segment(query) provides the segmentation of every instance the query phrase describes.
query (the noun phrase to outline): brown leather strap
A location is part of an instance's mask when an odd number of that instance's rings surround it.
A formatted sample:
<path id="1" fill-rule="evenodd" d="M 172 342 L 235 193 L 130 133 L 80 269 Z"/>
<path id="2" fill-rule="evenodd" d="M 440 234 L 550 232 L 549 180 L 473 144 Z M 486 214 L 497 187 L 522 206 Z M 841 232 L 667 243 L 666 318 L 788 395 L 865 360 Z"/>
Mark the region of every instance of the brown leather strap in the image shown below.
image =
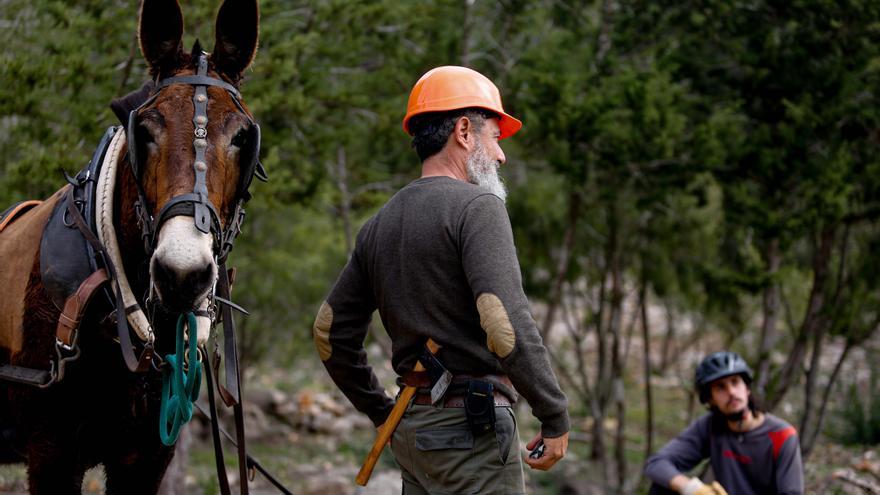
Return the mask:
<path id="1" fill-rule="evenodd" d="M 228 480 L 219 428 L 219 420 L 217 416 L 216 402 L 214 390 L 214 377 L 217 376 L 217 365 L 215 360 L 214 366 L 209 366 L 206 375 L 210 412 L 211 428 L 215 454 L 215 461 L 220 491 L 221 495 L 230 495 L 231 493 Z M 207 355 L 204 349 L 202 354 Z"/>
<path id="2" fill-rule="evenodd" d="M 465 395 L 455 394 L 446 397 L 443 403 L 443 408 L 463 408 L 464 406 Z M 509 407 L 512 405 L 509 399 L 502 393 L 496 390 L 494 393 L 494 402 L 496 407 Z M 413 403 L 420 405 L 431 405 L 431 397 L 430 393 L 419 393 L 415 395 Z"/>
<path id="3" fill-rule="evenodd" d="M 215 382 L 221 392 L 219 380 L 219 364 L 216 359 L 220 356 L 215 353 L 215 360 L 206 373 L 208 393 L 211 416 L 211 424 L 215 455 L 215 461 L 221 495 L 230 495 L 231 491 L 229 486 L 220 434 L 221 430 L 217 416 L 217 406 L 214 391 Z M 245 444 L 243 409 L 243 404 L 239 400 L 233 406 L 236 434 L 236 439 L 234 443 L 237 448 L 239 462 L 240 494 L 245 495 L 249 494 L 248 481 L 253 478 L 250 474 L 253 468 L 253 463 L 249 461 Z M 207 352 L 203 348 L 203 353 Z"/>
<path id="4" fill-rule="evenodd" d="M 218 379 L 218 388 L 222 398 L 227 407 L 231 407 L 240 402 L 241 392 L 235 333 L 235 326 L 230 305 L 221 304 L 222 328 L 223 326 L 226 386 L 221 385 Z M 231 288 L 229 276 L 225 263 L 219 267 L 218 274 L 217 295 L 228 300 L 231 299 Z"/>
<path id="5" fill-rule="evenodd" d="M 239 464 L 240 486 L 242 495 L 248 494 L 247 481 L 250 477 L 248 471 L 246 452 L 241 385 L 239 364 L 236 345 L 235 326 L 230 305 L 222 304 L 221 314 L 223 322 L 226 387 L 222 386 L 217 379 L 217 387 L 225 404 L 232 407 L 235 419 Z M 217 286 L 218 296 L 231 300 L 231 284 L 230 275 L 234 278 L 235 270 L 227 270 L 226 264 L 222 263 L 219 268 L 219 278 Z"/>
<path id="6" fill-rule="evenodd" d="M 72 346 L 75 340 L 74 335 L 78 328 L 85 310 L 97 289 L 102 285 L 109 280 L 106 270 L 102 268 L 94 272 L 81 283 L 76 292 L 66 300 L 64 307 L 59 317 L 56 332 L 56 338 L 63 344 L 68 347 Z"/>
<path id="7" fill-rule="evenodd" d="M 15 206 L 4 218 L 0 219 L 0 233 L 19 216 L 34 207 L 42 203 L 42 201 L 34 200 L 27 200 L 29 201 L 24 201 Z"/>

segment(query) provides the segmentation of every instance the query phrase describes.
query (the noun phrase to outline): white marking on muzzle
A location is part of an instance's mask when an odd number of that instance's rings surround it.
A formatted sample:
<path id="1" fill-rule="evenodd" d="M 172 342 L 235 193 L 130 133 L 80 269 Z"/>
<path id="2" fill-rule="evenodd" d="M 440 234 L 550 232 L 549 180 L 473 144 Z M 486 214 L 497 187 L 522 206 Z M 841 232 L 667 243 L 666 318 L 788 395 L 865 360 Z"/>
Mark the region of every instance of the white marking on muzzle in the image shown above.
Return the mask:
<path id="1" fill-rule="evenodd" d="M 161 228 L 158 235 L 158 242 L 153 257 L 153 262 L 159 261 L 167 268 L 174 271 L 181 277 L 187 273 L 204 269 L 205 265 L 210 265 L 212 272 L 212 279 L 216 281 L 217 273 L 217 266 L 213 259 L 212 250 L 213 238 L 211 234 L 202 233 L 196 228 L 192 216 L 176 216 L 166 221 Z M 214 286 L 212 282 L 196 299 L 196 303 L 201 303 Z M 153 264 L 151 263 L 151 273 Z"/>

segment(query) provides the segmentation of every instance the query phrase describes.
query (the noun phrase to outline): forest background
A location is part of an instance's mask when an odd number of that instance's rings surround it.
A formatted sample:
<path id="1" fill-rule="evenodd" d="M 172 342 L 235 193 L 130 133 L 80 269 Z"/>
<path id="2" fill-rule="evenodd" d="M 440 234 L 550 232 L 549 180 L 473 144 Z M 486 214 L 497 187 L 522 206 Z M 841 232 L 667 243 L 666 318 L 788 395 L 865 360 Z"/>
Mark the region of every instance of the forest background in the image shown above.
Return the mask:
<path id="1" fill-rule="evenodd" d="M 500 87 L 507 111 L 525 121 L 521 133 L 502 143 L 509 161 L 501 170 L 510 191 L 508 205 L 528 296 L 571 405 L 574 426 L 571 456 L 550 475 L 529 473 L 529 484 L 536 493 L 644 493 L 641 461 L 701 412 L 692 390 L 693 369 L 705 353 L 724 348 L 742 353 L 757 373 L 753 388 L 766 407 L 798 427 L 810 493 L 841 492 L 877 483 L 880 470 L 871 448 L 880 442 L 880 390 L 877 329 L 880 324 L 880 228 L 880 3 L 872 0 L 531 1 L 505 0 L 369 1 L 261 1 L 260 51 L 241 88 L 263 131 L 262 160 L 272 180 L 255 185 L 244 229 L 230 261 L 240 269 L 234 296 L 254 315 L 239 322 L 242 352 L 251 389 L 268 388 L 291 397 L 302 408 L 308 394 L 329 398 L 348 409 L 321 366 L 310 338 L 313 316 L 346 260 L 359 226 L 397 190 L 419 175 L 419 163 L 400 124 L 411 85 L 430 67 L 452 64 L 473 67 L 490 77 Z M 108 101 L 139 87 L 148 75 L 136 43 L 136 1 L 0 0 L 0 205 L 49 195 L 62 185 L 61 169 L 72 173 L 85 165 L 105 128 L 116 123 Z M 314 478 L 351 474 L 372 440 L 368 427 L 324 447 L 330 435 L 299 424 L 260 451 L 300 493 L 311 489 L 299 466 L 312 461 Z M 185 43 L 212 44 L 217 1 L 184 1 Z M 213 492 L 208 447 L 195 441 L 189 489 Z M 388 344 L 377 317 L 367 344 L 391 394 L 395 389 L 384 360 Z M 526 407 L 520 406 L 522 439 L 536 430 Z M 22 475 L 12 470 L 0 476 L 13 493 Z M 382 468 L 393 471 L 393 462 L 384 457 Z"/>

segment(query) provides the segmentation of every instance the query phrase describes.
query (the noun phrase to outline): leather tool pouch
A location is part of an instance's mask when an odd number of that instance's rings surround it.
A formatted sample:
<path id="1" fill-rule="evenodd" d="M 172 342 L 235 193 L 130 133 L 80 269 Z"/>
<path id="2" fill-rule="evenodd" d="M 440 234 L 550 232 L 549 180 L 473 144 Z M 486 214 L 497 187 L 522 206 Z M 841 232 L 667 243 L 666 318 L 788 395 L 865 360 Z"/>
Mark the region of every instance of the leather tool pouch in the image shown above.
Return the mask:
<path id="1" fill-rule="evenodd" d="M 475 436 L 494 430 L 495 426 L 495 420 L 494 393 L 493 385 L 487 381 L 475 379 L 471 379 L 468 383 L 468 390 L 464 400 L 466 417 L 472 431 Z"/>

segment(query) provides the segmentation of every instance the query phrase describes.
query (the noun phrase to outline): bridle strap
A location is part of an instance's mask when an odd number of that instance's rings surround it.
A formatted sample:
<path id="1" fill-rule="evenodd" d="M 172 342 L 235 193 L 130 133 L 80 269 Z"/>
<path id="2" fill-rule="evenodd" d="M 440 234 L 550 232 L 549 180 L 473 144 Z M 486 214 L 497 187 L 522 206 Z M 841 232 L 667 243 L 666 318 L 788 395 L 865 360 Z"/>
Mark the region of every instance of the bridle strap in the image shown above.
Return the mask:
<path id="1" fill-rule="evenodd" d="M 193 194 L 198 196 L 198 200 L 193 202 L 195 227 L 201 232 L 207 234 L 211 233 L 211 217 L 208 208 L 208 192 L 206 178 L 207 167 L 206 150 L 208 145 L 207 138 L 207 126 L 208 122 L 207 107 L 208 98 L 207 93 L 207 86 L 203 83 L 212 79 L 206 77 L 208 64 L 206 55 L 202 54 L 199 58 L 198 71 L 196 78 L 195 88 L 193 98 L 194 115 L 192 120 L 194 125 L 194 136 L 193 145 L 195 152 L 195 159 L 193 165 L 195 180 Z"/>
<path id="2" fill-rule="evenodd" d="M 212 366 L 208 366 L 206 374 L 210 414 L 211 430 L 215 453 L 215 462 L 219 487 L 221 495 L 230 495 L 231 493 L 225 463 L 219 428 L 219 419 L 217 416 L 217 409 L 214 388 L 214 377 L 216 373 Z M 245 487 L 247 483 L 247 478 L 242 478 L 240 485 Z M 207 351 L 203 348 L 203 355 L 208 356 Z"/>
<path id="3" fill-rule="evenodd" d="M 127 129 L 127 139 L 129 146 L 129 161 L 135 174 L 139 198 L 137 211 L 141 225 L 145 249 L 148 254 L 153 252 L 159 229 L 166 219 L 180 215 L 193 216 L 195 226 L 201 233 L 214 233 L 214 252 L 220 262 L 225 260 L 240 229 L 241 219 L 241 205 L 249 196 L 247 191 L 239 191 L 240 197 L 236 199 L 233 210 L 235 217 L 224 230 L 216 207 L 210 202 L 207 184 L 207 163 L 206 154 L 208 145 L 207 134 L 208 117 L 207 108 L 208 103 L 207 86 L 222 88 L 229 93 L 237 109 L 246 116 L 252 126 L 256 126 L 256 141 L 260 139 L 258 126 L 241 102 L 239 89 L 224 81 L 207 75 L 208 67 L 207 55 L 203 53 L 199 57 L 197 74 L 168 77 L 157 82 L 153 93 L 148 100 L 130 113 Z M 193 102 L 194 113 L 192 121 L 194 125 L 193 147 L 195 152 L 193 166 L 195 181 L 192 192 L 171 198 L 154 217 L 149 210 L 140 177 L 141 172 L 135 148 L 135 121 L 140 110 L 153 102 L 163 89 L 174 84 L 194 85 Z M 256 166 L 241 172 L 251 174 L 262 180 L 266 180 L 266 173 L 255 156 Z M 239 183 L 248 183 L 246 178 Z"/>
<path id="4" fill-rule="evenodd" d="M 202 199 L 201 195 L 194 193 L 189 193 L 177 196 L 168 201 L 154 218 L 151 227 L 154 232 L 158 231 L 159 226 L 167 220 L 175 216 L 194 216 Z M 207 200 L 204 204 L 207 214 L 206 221 L 210 222 L 209 231 L 213 228 L 220 232 L 220 220 L 219 215 L 212 203 Z"/>
<path id="5" fill-rule="evenodd" d="M 207 76 L 201 73 L 201 59 L 200 61 L 200 72 L 196 75 L 174 76 L 161 80 L 156 87 L 157 91 L 168 86 L 175 84 L 185 84 L 197 86 L 214 86 L 222 88 L 229 92 L 236 100 L 240 99 L 240 92 L 232 85 L 221 80 Z"/>

